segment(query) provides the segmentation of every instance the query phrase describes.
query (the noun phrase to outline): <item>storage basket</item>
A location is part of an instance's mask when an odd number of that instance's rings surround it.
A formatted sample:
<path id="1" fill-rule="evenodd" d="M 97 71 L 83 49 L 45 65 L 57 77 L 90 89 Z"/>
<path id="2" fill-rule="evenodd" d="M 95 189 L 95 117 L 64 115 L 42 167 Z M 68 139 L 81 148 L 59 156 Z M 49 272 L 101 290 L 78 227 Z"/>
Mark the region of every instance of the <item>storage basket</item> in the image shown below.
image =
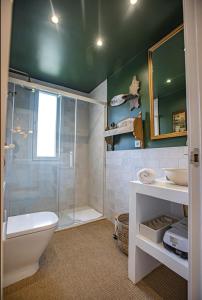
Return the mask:
<path id="1" fill-rule="evenodd" d="M 140 234 L 151 240 L 156 243 L 161 243 L 163 240 L 164 233 L 169 229 L 172 224 L 178 221 L 178 219 L 169 216 L 163 215 L 153 219 L 140 224 L 139 227 Z"/>
<path id="2" fill-rule="evenodd" d="M 117 218 L 117 230 L 118 246 L 122 252 L 128 255 L 128 241 L 129 223 L 129 213 L 124 213 L 126 214 L 120 214 Z"/>

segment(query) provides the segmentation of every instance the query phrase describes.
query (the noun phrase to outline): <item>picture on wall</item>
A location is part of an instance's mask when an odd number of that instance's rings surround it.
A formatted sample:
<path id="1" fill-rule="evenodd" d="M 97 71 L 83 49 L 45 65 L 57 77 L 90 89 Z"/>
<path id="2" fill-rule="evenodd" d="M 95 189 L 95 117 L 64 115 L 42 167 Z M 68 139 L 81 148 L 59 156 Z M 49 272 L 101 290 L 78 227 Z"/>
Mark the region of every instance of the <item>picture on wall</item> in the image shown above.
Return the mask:
<path id="1" fill-rule="evenodd" d="M 173 132 L 182 132 L 186 131 L 186 113 L 185 111 L 181 111 L 179 112 L 173 112 Z"/>

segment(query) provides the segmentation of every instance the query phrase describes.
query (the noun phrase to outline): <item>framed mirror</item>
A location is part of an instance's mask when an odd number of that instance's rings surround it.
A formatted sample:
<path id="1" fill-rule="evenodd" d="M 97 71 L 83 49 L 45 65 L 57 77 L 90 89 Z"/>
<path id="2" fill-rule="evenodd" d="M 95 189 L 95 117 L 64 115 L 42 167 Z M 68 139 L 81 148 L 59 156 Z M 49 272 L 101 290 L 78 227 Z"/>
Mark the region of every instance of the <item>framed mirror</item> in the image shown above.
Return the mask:
<path id="1" fill-rule="evenodd" d="M 187 135 L 186 91 L 185 72 L 184 35 L 182 24 L 153 46 L 148 51 L 149 86 L 150 104 L 150 122 L 151 138 L 152 140 L 169 138 L 183 136 Z"/>

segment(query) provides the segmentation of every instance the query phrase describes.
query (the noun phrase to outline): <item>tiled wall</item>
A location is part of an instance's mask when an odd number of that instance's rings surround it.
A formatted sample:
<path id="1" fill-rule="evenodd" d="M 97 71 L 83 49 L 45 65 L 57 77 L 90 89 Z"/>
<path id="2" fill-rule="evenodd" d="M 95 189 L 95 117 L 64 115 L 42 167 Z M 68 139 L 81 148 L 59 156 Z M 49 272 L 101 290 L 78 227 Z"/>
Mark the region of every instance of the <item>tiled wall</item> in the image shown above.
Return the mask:
<path id="1" fill-rule="evenodd" d="M 158 178 L 164 177 L 164 172 L 161 168 L 186 168 L 188 165 L 187 151 L 188 151 L 187 147 L 171 147 L 167 148 L 157 148 L 138 150 L 109 151 L 106 154 L 106 194 L 104 204 L 104 208 L 105 216 L 109 219 L 113 221 L 115 214 L 123 212 L 128 212 L 129 208 L 129 181 L 137 179 L 137 171 L 143 168 L 151 168 L 155 170 Z"/>
<path id="2" fill-rule="evenodd" d="M 89 181 L 89 205 L 100 212 L 103 212 L 103 208 L 104 186 L 104 142 L 103 138 L 104 118 L 104 107 L 100 105 L 94 104 L 89 104 L 89 177 L 88 175 Z"/>

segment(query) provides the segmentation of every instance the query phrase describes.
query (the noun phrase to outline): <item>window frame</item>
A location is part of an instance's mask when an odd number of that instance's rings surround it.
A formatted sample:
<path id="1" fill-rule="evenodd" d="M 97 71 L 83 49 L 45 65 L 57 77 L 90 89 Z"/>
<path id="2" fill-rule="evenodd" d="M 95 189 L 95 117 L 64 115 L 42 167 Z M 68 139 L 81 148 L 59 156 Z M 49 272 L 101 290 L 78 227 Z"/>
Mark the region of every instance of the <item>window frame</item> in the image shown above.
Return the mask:
<path id="1" fill-rule="evenodd" d="M 38 161 L 55 161 L 59 160 L 60 156 L 60 128 L 61 108 L 61 96 L 59 96 L 56 94 L 48 92 L 41 90 L 37 90 L 36 92 L 35 90 L 34 109 L 33 126 L 34 130 L 33 137 L 33 141 L 32 154 L 33 160 Z M 40 92 L 46 94 L 55 96 L 57 98 L 56 113 L 56 156 L 52 157 L 48 156 L 37 156 L 37 145 L 38 125 L 38 118 L 39 98 L 39 94 Z"/>

